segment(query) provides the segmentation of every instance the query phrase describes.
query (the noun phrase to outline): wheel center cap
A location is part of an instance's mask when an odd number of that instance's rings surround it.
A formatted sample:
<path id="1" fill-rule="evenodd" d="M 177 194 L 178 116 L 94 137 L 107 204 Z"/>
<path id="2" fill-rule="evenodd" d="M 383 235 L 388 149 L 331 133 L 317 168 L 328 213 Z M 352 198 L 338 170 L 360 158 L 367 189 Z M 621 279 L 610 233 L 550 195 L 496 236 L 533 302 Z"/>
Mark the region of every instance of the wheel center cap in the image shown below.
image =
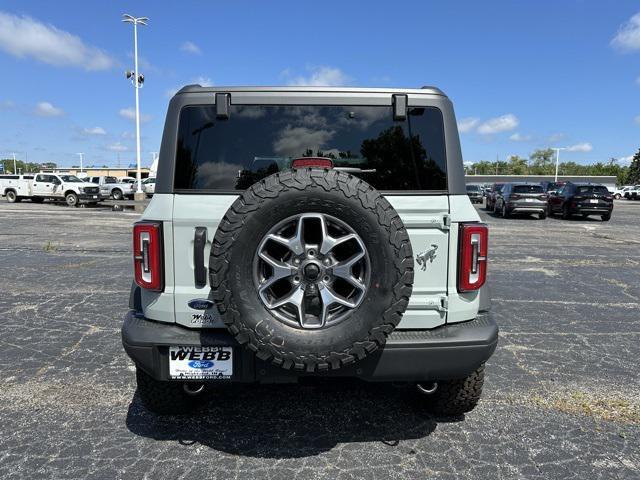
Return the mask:
<path id="1" fill-rule="evenodd" d="M 313 263 L 310 263 L 305 266 L 303 271 L 304 273 L 305 278 L 310 281 L 314 281 L 319 277 L 320 273 L 320 269 L 317 265 Z"/>

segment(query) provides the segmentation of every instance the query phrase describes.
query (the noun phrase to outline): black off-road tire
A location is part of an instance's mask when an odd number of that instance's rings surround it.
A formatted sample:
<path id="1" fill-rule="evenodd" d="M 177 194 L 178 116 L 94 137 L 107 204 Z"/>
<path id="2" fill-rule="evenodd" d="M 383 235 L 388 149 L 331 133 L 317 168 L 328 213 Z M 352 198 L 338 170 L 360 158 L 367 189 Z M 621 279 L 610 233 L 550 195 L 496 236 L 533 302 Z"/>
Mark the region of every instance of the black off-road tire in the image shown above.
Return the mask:
<path id="1" fill-rule="evenodd" d="M 196 398 L 187 394 L 184 390 L 183 384 L 179 382 L 157 381 L 139 368 L 136 368 L 137 391 L 145 407 L 150 411 L 157 414 L 168 415 L 182 414 L 191 412 L 197 405 Z"/>
<path id="2" fill-rule="evenodd" d="M 210 286 L 222 320 L 236 340 L 255 353 L 258 358 L 289 370 L 313 372 L 341 368 L 365 357 L 384 345 L 387 337 L 399 323 L 407 307 L 413 284 L 413 256 L 408 234 L 398 214 L 383 196 L 363 180 L 343 172 L 309 168 L 282 172 L 269 176 L 245 190 L 225 214 L 214 237 L 209 264 Z M 343 322 L 320 329 L 310 330 L 294 327 L 276 319 L 260 300 L 251 273 L 254 254 L 261 239 L 277 223 L 291 216 L 310 212 L 331 215 L 348 224 L 360 237 L 368 250 L 371 263 L 370 286 L 362 303 Z"/>
<path id="3" fill-rule="evenodd" d="M 471 411 L 477 406 L 481 396 L 484 380 L 484 364 L 465 378 L 456 380 L 438 381 L 438 387 L 436 391 L 427 397 L 427 408 L 430 412 L 441 415 L 458 416 Z"/>
<path id="4" fill-rule="evenodd" d="M 601 215 L 601 220 L 604 222 L 609 221 L 611 218 L 611 213 L 606 213 L 608 214 Z"/>
<path id="5" fill-rule="evenodd" d="M 538 214 L 538 218 L 539 220 L 543 220 L 546 219 L 547 215 L 546 211 Z"/>

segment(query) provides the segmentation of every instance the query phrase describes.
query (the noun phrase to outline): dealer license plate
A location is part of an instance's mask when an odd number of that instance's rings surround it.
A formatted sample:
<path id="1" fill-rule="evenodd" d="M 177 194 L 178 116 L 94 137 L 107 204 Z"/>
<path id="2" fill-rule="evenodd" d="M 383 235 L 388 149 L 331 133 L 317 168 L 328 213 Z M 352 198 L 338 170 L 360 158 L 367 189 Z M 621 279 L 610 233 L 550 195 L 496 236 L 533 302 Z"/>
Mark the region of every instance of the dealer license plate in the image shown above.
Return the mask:
<path id="1" fill-rule="evenodd" d="M 98 197 L 99 196 L 95 195 L 94 194 L 93 199 L 97 199 Z"/>
<path id="2" fill-rule="evenodd" d="M 525 198 L 525 201 L 528 202 L 532 202 L 535 201 L 531 198 Z"/>
<path id="3" fill-rule="evenodd" d="M 197 346 L 171 346 L 169 349 L 169 375 L 171 379 L 194 379 L 198 380 L 209 379 L 213 380 L 220 379 L 222 380 L 231 378 L 233 373 L 233 349 L 229 347 Z"/>
<path id="4" fill-rule="evenodd" d="M 594 203 L 597 204 L 598 202 L 598 200 L 596 199 L 590 199 L 590 203 Z"/>

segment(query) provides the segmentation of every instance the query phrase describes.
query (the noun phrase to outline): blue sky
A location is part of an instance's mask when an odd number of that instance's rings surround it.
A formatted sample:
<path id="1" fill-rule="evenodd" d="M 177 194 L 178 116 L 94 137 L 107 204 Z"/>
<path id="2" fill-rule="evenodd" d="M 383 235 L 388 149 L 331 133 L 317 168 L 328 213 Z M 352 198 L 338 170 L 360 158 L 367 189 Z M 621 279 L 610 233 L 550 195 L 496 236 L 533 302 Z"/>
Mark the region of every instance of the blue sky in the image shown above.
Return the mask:
<path id="1" fill-rule="evenodd" d="M 121 23 L 121 13 L 150 17 L 149 25 L 140 29 L 141 70 L 147 79 L 141 94 L 143 164 L 149 164 L 159 146 L 167 103 L 172 92 L 187 83 L 226 85 L 273 85 L 303 83 L 336 85 L 416 87 L 427 84 L 441 87 L 454 101 L 459 124 L 465 161 L 505 159 L 510 154 L 526 156 L 534 149 L 549 146 L 572 147 L 561 159 L 587 163 L 614 157 L 628 159 L 640 146 L 640 4 L 636 1 L 544 1 L 442 2 L 428 1 L 381 3 L 360 1 L 286 2 L 121 1 L 113 2 L 4 0 L 0 5 L 0 158 L 13 153 L 30 161 L 54 161 L 65 167 L 77 162 L 77 152 L 85 152 L 85 164 L 127 165 L 135 160 L 134 124 L 131 118 L 135 92 L 122 73 L 132 66 L 132 26 Z"/>

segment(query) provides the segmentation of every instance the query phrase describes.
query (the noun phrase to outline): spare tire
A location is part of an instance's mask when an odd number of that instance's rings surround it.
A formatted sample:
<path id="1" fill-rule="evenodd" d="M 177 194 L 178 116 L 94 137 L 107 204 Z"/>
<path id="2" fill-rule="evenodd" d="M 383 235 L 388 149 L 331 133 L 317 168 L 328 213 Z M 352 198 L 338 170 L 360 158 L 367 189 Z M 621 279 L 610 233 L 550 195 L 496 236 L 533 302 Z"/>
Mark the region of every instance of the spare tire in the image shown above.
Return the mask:
<path id="1" fill-rule="evenodd" d="M 212 245 L 209 268 L 212 296 L 227 328 L 237 341 L 256 353 L 256 357 L 287 369 L 312 372 L 339 368 L 361 359 L 384 345 L 387 337 L 399 323 L 409 301 L 414 276 L 412 250 L 408 234 L 398 214 L 382 195 L 361 179 L 339 171 L 307 168 L 282 172 L 269 176 L 245 190 L 227 211 L 216 232 Z"/>

